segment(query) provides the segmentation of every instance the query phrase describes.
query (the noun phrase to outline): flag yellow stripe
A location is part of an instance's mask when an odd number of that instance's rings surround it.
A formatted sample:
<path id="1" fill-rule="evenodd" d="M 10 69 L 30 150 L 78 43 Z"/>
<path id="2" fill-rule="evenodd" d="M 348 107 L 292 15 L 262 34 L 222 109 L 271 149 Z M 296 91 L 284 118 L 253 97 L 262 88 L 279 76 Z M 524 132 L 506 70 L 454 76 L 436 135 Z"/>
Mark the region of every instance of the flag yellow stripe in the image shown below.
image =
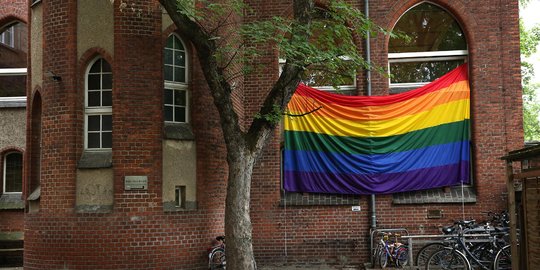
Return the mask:
<path id="1" fill-rule="evenodd" d="M 300 117 L 285 117 L 284 126 L 285 130 L 296 131 L 302 131 L 339 136 L 370 137 L 382 137 L 402 134 L 435 126 L 464 120 L 470 118 L 470 104 L 469 99 L 463 99 L 439 105 L 434 107 L 430 110 L 425 110 L 418 113 L 390 119 L 362 121 L 345 119 L 340 119 L 330 118 L 312 113 L 304 115 Z"/>
<path id="2" fill-rule="evenodd" d="M 290 113 L 300 115 L 312 111 L 319 107 L 323 107 L 311 114 L 313 115 L 326 118 L 362 121 L 367 120 L 384 120 L 417 114 L 422 112 L 431 110 L 436 107 L 446 103 L 470 98 L 470 91 L 467 80 L 457 82 L 439 90 L 431 92 L 419 97 L 388 105 L 373 106 L 350 107 L 337 104 L 321 104 L 312 97 L 298 95 L 294 95 L 291 100 L 288 107 Z"/>

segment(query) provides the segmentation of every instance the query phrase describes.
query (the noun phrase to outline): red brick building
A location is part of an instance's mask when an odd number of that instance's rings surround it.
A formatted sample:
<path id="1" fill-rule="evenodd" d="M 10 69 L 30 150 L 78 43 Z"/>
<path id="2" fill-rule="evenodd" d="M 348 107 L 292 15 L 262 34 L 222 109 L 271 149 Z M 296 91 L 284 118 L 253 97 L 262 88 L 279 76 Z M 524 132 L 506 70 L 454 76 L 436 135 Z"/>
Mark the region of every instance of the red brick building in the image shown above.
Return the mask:
<path id="1" fill-rule="evenodd" d="M 0 265 L 21 263 L 22 259 L 22 241 L 24 233 L 24 202 L 22 198 L 23 174 L 23 157 L 25 149 L 26 113 L 26 72 L 28 52 L 27 5 L 26 1 L 1 1 L 0 6 L 0 169 Z"/>
<path id="2" fill-rule="evenodd" d="M 25 182 L 22 193 L 26 200 L 24 264 L 26 269 L 205 269 L 206 249 L 213 237 L 222 233 L 227 173 L 224 144 L 216 110 L 200 69 L 194 48 L 155 1 L 125 0 L 65 1 L 35 0 L 27 2 L 30 57 L 27 84 L 27 133 L 24 167 Z M 385 95 L 409 90 L 432 80 L 465 61 L 470 69 L 473 184 L 462 189 L 454 187 L 425 191 L 376 196 L 374 203 L 377 229 L 403 227 L 413 233 L 433 232 L 441 225 L 462 217 L 465 202 L 465 217 L 484 218 L 483 211 L 499 211 L 506 206 L 505 165 L 499 158 L 509 151 L 523 146 L 518 18 L 518 1 L 369 1 L 369 16 L 379 25 L 417 35 L 411 44 L 402 44 L 379 34 L 370 39 L 370 56 L 373 62 L 399 75 L 390 79 L 378 73 L 371 73 L 371 94 Z M 280 135 L 277 131 L 254 171 L 251 207 L 255 253 L 259 266 L 282 264 L 360 265 L 368 260 L 371 219 L 371 196 L 285 193 L 281 188 Z M 258 70 L 244 77 L 237 95 L 237 109 L 242 122 L 249 122 L 279 73 L 280 62 L 276 50 L 269 47 Z M 290 1 L 247 1 L 257 13 L 243 19 L 247 21 L 290 13 Z M 344 89 L 355 95 L 367 95 L 366 72 L 358 70 L 357 75 Z M 365 54 L 367 46 L 362 42 L 357 45 Z M 364 9 L 365 1 L 357 1 L 358 8 Z M 351 206 L 361 206 L 361 211 L 351 211 Z"/>

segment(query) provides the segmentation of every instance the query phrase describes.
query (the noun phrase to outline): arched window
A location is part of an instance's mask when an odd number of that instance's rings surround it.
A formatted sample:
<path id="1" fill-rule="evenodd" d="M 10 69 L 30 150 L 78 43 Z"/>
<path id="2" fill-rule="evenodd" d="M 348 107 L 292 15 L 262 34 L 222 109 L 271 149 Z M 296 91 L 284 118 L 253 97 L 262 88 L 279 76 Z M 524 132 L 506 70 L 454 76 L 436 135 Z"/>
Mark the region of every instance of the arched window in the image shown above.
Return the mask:
<path id="1" fill-rule="evenodd" d="M 173 34 L 168 37 L 163 53 L 164 87 L 164 119 L 166 122 L 181 123 L 185 123 L 189 122 L 188 107 L 188 62 L 186 50 L 186 47 L 181 39 L 174 34 Z"/>
<path id="2" fill-rule="evenodd" d="M 9 152 L 4 156 L 3 173 L 3 193 L 18 193 L 22 192 L 22 175 L 23 157 L 22 153 L 18 152 Z"/>
<path id="3" fill-rule="evenodd" d="M 111 149 L 112 147 L 112 72 L 110 64 L 104 58 L 96 58 L 89 66 L 87 70 L 86 77 L 85 114 L 85 148 L 90 150 Z"/>
<path id="4" fill-rule="evenodd" d="M 465 36 L 460 26 L 453 16 L 441 7 L 430 3 L 422 3 L 413 7 L 403 14 L 396 24 L 393 30 L 401 32 L 407 35 L 410 39 L 391 39 L 388 48 L 388 56 L 391 93 L 397 93 L 417 88 L 438 78 L 466 61 L 468 53 Z"/>

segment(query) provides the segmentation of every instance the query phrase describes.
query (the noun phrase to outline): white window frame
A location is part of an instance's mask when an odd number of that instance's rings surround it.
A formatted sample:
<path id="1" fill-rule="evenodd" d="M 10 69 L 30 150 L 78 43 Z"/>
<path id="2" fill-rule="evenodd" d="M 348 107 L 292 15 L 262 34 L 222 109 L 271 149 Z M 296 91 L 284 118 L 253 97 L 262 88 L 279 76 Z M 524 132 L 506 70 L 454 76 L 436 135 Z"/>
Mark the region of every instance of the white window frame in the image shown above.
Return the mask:
<path id="1" fill-rule="evenodd" d="M 2 191 L 3 189 L 3 194 L 21 194 L 22 192 L 22 177 L 21 180 L 21 191 L 15 192 L 7 192 L 6 190 L 7 178 L 6 174 L 7 166 L 7 158 L 8 156 L 14 154 L 20 154 L 22 159 L 22 153 L 17 151 L 11 151 L 6 153 L 3 156 L 3 179 L 2 177 L 3 182 Z M 21 176 L 22 174 L 22 168 L 23 164 L 21 164 Z M 24 162 L 24 160 L 21 161 Z"/>
<path id="2" fill-rule="evenodd" d="M 100 148 L 88 148 L 88 121 L 88 116 L 96 116 L 111 115 L 112 118 L 112 106 L 95 106 L 89 107 L 88 104 L 88 79 L 90 72 L 91 67 L 95 64 L 98 60 L 103 59 L 103 61 L 107 61 L 101 57 L 97 57 L 89 63 L 86 69 L 85 76 L 85 107 L 84 114 L 85 112 L 84 133 L 84 149 L 88 151 L 108 151 L 113 148 L 101 148 L 101 135 L 100 138 Z M 99 133 L 102 134 L 101 126 Z M 102 122 L 100 120 L 100 125 Z"/>
<path id="3" fill-rule="evenodd" d="M 164 79 L 164 85 L 163 90 L 168 89 L 174 91 L 173 95 L 180 91 L 184 91 L 186 96 L 186 102 L 185 106 L 174 104 L 174 97 L 173 100 L 173 104 L 166 104 L 173 107 L 173 121 L 163 120 L 167 123 L 190 123 L 190 103 L 189 80 L 189 68 L 190 66 L 189 57 L 186 45 L 182 38 L 175 33 L 171 33 L 167 38 L 167 40 L 172 36 L 176 37 L 181 44 L 184 50 L 178 50 L 184 52 L 185 58 L 185 65 L 183 66 L 185 74 L 184 75 L 185 81 L 183 82 L 169 81 Z M 176 121 L 174 111 L 179 108 L 183 108 L 185 111 L 185 121 Z M 174 74 L 174 59 L 172 63 Z M 164 46 L 163 51 L 168 47 Z M 166 63 L 163 63 L 163 67 L 165 67 Z M 163 110 L 165 106 L 165 103 L 163 103 Z"/>
<path id="4" fill-rule="evenodd" d="M 428 62 L 430 62 L 460 60 L 467 62 L 468 54 L 468 50 L 453 50 L 449 51 L 438 51 L 418 52 L 396 53 L 388 53 L 388 65 L 387 69 L 390 75 L 391 73 L 391 64 L 396 63 Z M 431 82 L 421 82 L 399 83 L 392 83 L 390 76 L 388 79 L 390 89 L 413 88 L 421 87 Z"/>

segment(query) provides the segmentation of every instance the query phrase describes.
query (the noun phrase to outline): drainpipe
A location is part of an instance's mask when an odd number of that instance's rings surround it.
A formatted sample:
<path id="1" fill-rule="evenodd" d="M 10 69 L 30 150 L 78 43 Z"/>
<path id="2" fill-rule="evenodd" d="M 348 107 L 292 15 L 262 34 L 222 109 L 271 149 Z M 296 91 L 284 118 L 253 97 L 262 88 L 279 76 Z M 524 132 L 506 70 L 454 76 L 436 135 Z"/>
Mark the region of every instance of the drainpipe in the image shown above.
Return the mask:
<path id="1" fill-rule="evenodd" d="M 376 205 L 375 203 L 376 199 L 375 194 L 372 194 L 370 198 L 370 202 L 371 226 L 371 231 L 375 230 L 377 226 L 376 223 Z M 369 65 L 371 64 L 370 53 L 370 30 L 367 31 L 365 46 L 366 44 L 366 61 Z M 367 92 L 367 96 L 371 96 L 372 94 L 371 83 L 371 69 L 366 70 Z M 369 0 L 365 0 L 365 15 L 368 20 L 369 18 Z"/>

